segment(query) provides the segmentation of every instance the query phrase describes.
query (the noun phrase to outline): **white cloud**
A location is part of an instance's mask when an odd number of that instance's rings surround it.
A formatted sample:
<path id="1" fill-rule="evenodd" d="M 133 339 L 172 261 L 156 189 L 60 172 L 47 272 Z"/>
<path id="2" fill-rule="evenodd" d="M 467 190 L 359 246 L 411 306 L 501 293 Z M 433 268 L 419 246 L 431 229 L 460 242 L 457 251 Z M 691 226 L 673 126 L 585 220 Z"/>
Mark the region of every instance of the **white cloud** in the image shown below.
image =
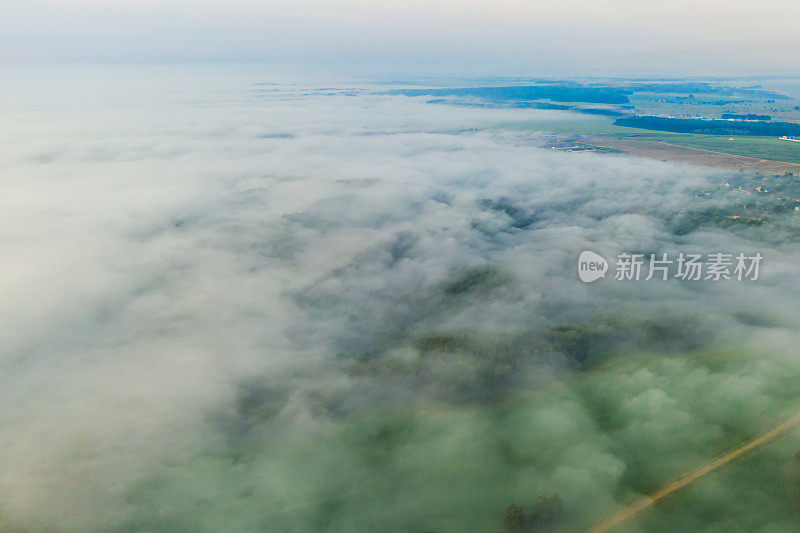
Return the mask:
<path id="1" fill-rule="evenodd" d="M 797 248 L 766 249 L 765 283 L 691 287 L 675 283 L 585 286 L 576 279 L 574 260 L 587 247 L 607 254 L 637 249 L 754 246 L 721 231 L 699 232 L 677 239 L 652 212 L 674 208 L 686 200 L 686 187 L 720 176 L 709 170 L 631 158 L 537 149 L 537 134 L 512 132 L 509 123 L 535 130 L 537 121 L 581 117 L 528 110 L 477 109 L 427 105 L 423 99 L 370 95 L 321 95 L 293 85 L 260 93 L 237 76 L 105 77 L 91 71 L 86 76 L 54 77 L 43 92 L 21 92 L 22 81 L 2 90 L 20 104 L 0 150 L 0 251 L 2 423 L 0 427 L 0 526 L 28 529 L 191 530 L 369 530 L 375 519 L 404 528 L 420 516 L 436 523 L 491 523 L 493 509 L 519 491 L 558 490 L 581 520 L 612 505 L 618 490 L 629 491 L 613 439 L 635 449 L 673 432 L 645 416 L 654 409 L 698 430 L 650 471 L 653 477 L 681 464 L 719 435 L 718 417 L 750 429 L 759 418 L 732 408 L 696 412 L 704 390 L 737 406 L 783 405 L 773 386 L 798 372 L 794 360 L 772 353 L 749 378 L 750 362 L 718 373 L 699 370 L 682 355 L 650 365 L 630 383 L 612 373 L 598 390 L 636 425 L 618 432 L 598 426 L 584 398 L 564 381 L 565 395 L 520 404 L 505 422 L 474 405 L 523 383 L 534 387 L 570 374 L 568 355 L 537 347 L 547 326 L 584 322 L 599 314 L 656 319 L 664 314 L 705 314 L 721 340 L 741 339 L 742 326 L 730 318 L 747 300 L 751 313 L 780 310 L 790 325 L 796 313 Z M 394 410 L 385 419 L 371 412 L 394 402 L 442 417 L 439 426 Z M 781 328 L 781 342 L 754 326 L 764 345 L 783 355 L 795 332 Z M 451 357 L 432 349 L 423 361 L 418 343 L 464 342 Z M 387 367 L 348 367 L 345 363 L 370 352 L 388 358 Z M 535 440 L 552 462 L 543 468 L 519 432 Z M 509 463 L 496 439 L 506 439 L 507 453 L 528 461 L 521 469 Z M 454 490 L 442 468 L 457 472 L 463 490 Z M 498 358 L 494 375 L 476 353 Z M 391 431 L 396 448 L 381 443 L 383 431 Z M 424 502 L 416 495 L 418 482 L 426 487 Z M 436 462 L 456 453 L 459 463 Z"/>

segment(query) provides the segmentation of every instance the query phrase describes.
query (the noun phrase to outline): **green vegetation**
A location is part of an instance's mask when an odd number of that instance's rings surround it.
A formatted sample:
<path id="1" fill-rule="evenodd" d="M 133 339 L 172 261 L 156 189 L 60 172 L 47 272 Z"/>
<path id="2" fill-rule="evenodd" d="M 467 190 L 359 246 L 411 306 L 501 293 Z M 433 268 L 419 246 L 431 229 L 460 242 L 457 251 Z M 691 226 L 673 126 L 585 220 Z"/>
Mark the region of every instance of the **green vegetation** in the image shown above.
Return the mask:
<path id="1" fill-rule="evenodd" d="M 461 105 L 532 108 L 570 111 L 584 114 L 583 119 L 576 116 L 562 120 L 528 120 L 496 126 L 499 131 L 535 131 L 563 134 L 594 136 L 607 135 L 659 141 L 679 146 L 747 157 L 800 164 L 800 144 L 777 140 L 782 135 L 800 135 L 800 117 L 796 112 L 799 108 L 787 96 L 757 87 L 741 87 L 702 82 L 645 82 L 598 85 L 587 83 L 542 80 L 534 86 L 489 87 L 444 89 L 416 89 L 395 91 L 394 94 L 421 95 L 448 97 L 433 99 L 432 103 L 450 104 L 459 103 L 454 98 L 470 97 L 472 101 L 461 101 Z M 751 119 L 753 121 L 703 120 L 695 118 L 671 118 L 676 117 L 719 117 Z M 602 110 L 581 106 L 579 102 L 590 103 L 604 102 Z M 614 102 L 620 96 L 626 96 L 632 103 Z M 640 115 L 612 119 L 622 113 Z M 563 93 L 568 98 L 560 100 L 556 93 Z M 587 140 L 588 150 L 603 151 L 591 148 L 591 140 Z M 577 102 L 577 105 L 563 105 L 564 101 Z M 775 117 L 776 122 L 764 120 Z"/>
<path id="2" fill-rule="evenodd" d="M 684 235 L 703 227 L 716 227 L 736 232 L 765 242 L 800 241 L 800 177 L 790 174 L 766 176 L 752 176 L 744 173 L 730 176 L 725 182 L 709 188 L 694 190 L 692 199 L 688 200 L 684 209 L 677 213 L 665 213 L 660 215 L 670 224 L 675 234 Z"/>
<path id="3" fill-rule="evenodd" d="M 404 89 L 391 91 L 387 94 L 397 94 L 409 96 L 446 96 L 482 98 L 491 101 L 531 101 L 547 99 L 556 102 L 575 102 L 617 104 L 624 104 L 629 102 L 628 96 L 629 92 L 624 89 L 609 87 L 590 87 L 574 85 L 517 85 L 511 86 L 427 89 Z"/>
<path id="4" fill-rule="evenodd" d="M 503 523 L 507 531 L 540 531 L 552 528 L 563 518 L 563 505 L 558 495 L 551 496 L 540 496 L 531 503 L 530 513 L 526 516 L 523 507 L 513 503 L 506 507 L 504 515 Z"/>
<path id="5" fill-rule="evenodd" d="M 559 496 L 556 494 L 549 496 L 541 496 L 532 502 L 531 511 L 527 519 L 528 526 L 535 529 L 542 529 L 551 527 L 558 523 L 563 517 L 563 505 Z"/>
<path id="6" fill-rule="evenodd" d="M 659 141 L 686 147 L 695 148 L 716 152 L 777 161 L 781 161 L 800 164 L 800 143 L 791 143 L 775 138 L 753 137 L 743 136 L 732 138 L 727 136 L 686 134 L 654 133 L 631 133 L 616 136 L 647 140 Z"/>
<path id="7" fill-rule="evenodd" d="M 524 509 L 520 506 L 512 502 L 505 510 L 504 521 L 504 525 L 509 531 L 522 530 L 525 526 L 525 518 Z"/>
<path id="8" fill-rule="evenodd" d="M 668 132 L 725 135 L 771 136 L 775 137 L 784 136 L 800 136 L 800 124 L 784 122 L 740 121 L 714 120 L 688 119 L 654 116 L 621 117 L 615 121 L 615 125 Z"/>
<path id="9" fill-rule="evenodd" d="M 773 442 L 763 449 L 744 456 L 735 462 L 704 478 L 660 503 L 626 526 L 618 529 L 618 533 L 630 533 L 644 531 L 659 533 L 673 533 L 677 531 L 698 531 L 704 529 L 718 531 L 796 531 L 800 509 L 800 474 L 796 463 L 797 443 L 796 439 L 788 437 Z M 741 495 L 740 508 L 733 510 L 723 494 L 732 488 Z"/>
<path id="10" fill-rule="evenodd" d="M 732 120 L 769 121 L 773 118 L 769 115 L 761 115 L 752 113 L 744 114 L 726 113 L 722 113 L 722 120 Z"/>
<path id="11" fill-rule="evenodd" d="M 466 269 L 455 274 L 453 279 L 445 284 L 443 288 L 444 295 L 453 297 L 478 292 L 486 292 L 498 287 L 509 279 L 505 276 L 496 268 L 488 266 Z"/>
<path id="12" fill-rule="evenodd" d="M 650 131 L 613 125 L 612 121 L 605 118 L 577 118 L 573 120 L 525 122 L 514 124 L 504 124 L 503 129 L 521 131 L 533 129 L 555 134 L 566 134 L 592 136 L 610 136 L 616 138 L 649 141 L 659 141 L 683 147 L 694 148 L 727 154 L 800 164 L 800 143 L 793 143 L 770 137 L 737 136 L 733 138 L 723 135 L 684 134 Z M 591 140 L 586 145 L 591 146 Z"/>
<path id="13" fill-rule="evenodd" d="M 275 433 L 274 454 L 267 462 L 261 455 L 207 457 L 187 471 L 165 475 L 164 481 L 194 487 L 199 499 L 213 487 L 227 487 L 222 476 L 233 459 L 241 466 L 235 486 L 242 486 L 251 473 L 265 479 L 295 480 L 288 490 L 264 490 L 252 496 L 263 500 L 263 514 L 252 519 L 253 530 L 266 523 L 273 530 L 312 531 L 497 531 L 504 525 L 514 531 L 580 530 L 691 469 L 762 432 L 793 412 L 800 364 L 793 358 L 720 346 L 714 351 L 678 352 L 628 352 L 550 386 L 520 391 L 500 403 L 451 407 L 431 402 L 377 405 L 371 414 L 342 418 L 339 425 L 311 428 L 296 435 L 282 431 Z M 796 520 L 796 478 L 795 441 L 788 437 L 734 462 L 641 516 L 637 531 L 698 531 L 714 523 L 741 524 L 749 531 L 760 521 L 789 524 Z M 159 519 L 185 524 L 197 510 L 190 500 Z M 529 508 L 507 504 L 531 494 L 558 494 L 535 498 Z"/>
<path id="14" fill-rule="evenodd" d="M 607 134 L 620 135 L 626 135 L 632 133 L 652 133 L 647 130 L 640 130 L 622 127 L 614 125 L 612 120 L 606 117 L 596 116 L 573 116 L 575 117 L 559 120 L 546 119 L 533 121 L 527 120 L 521 120 L 517 122 L 502 123 L 495 128 L 499 131 L 533 131 L 557 134 L 592 135 L 603 135 Z"/>

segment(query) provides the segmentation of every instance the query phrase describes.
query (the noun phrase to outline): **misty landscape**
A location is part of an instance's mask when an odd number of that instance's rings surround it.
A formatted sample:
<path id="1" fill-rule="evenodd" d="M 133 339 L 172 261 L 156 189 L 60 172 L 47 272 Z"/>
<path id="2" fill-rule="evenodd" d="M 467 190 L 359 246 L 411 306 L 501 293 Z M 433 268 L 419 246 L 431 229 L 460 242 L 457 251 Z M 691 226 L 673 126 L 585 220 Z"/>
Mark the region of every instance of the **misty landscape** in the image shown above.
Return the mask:
<path id="1" fill-rule="evenodd" d="M 573 106 L 626 105 L 621 92 L 584 82 L 560 98 L 553 89 L 477 91 L 463 87 L 521 87 L 519 81 L 438 82 L 272 77 L 263 71 L 130 67 L 113 74 L 89 67 L 9 75 L 2 91 L 6 126 L 0 132 L 2 260 L 0 323 L 0 531 L 184 532 L 583 531 L 795 416 L 799 408 L 800 174 L 766 161 L 757 168 L 637 155 L 636 148 L 602 149 L 603 143 L 657 142 L 623 135 L 614 114 L 583 113 Z M 788 432 L 699 477 L 619 526 L 618 531 L 796 531 L 800 520 L 800 434 L 793 425 Z M 622 254 L 762 254 L 758 280 L 615 279 L 614 258 Z M 612 263 L 604 279 L 584 284 L 578 277 L 578 256 L 589 249 Z M 780 90 L 787 117 L 800 94 L 800 81 L 784 81 Z M 714 98 L 743 98 L 733 85 L 711 80 Z"/>

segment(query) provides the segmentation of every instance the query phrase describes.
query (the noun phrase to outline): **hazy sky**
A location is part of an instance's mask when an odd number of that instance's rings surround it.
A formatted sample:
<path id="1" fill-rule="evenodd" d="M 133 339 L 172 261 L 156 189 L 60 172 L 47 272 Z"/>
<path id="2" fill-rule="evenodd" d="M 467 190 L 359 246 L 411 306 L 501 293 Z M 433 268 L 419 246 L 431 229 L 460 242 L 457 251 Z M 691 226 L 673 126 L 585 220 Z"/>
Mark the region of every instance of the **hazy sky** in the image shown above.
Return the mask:
<path id="1" fill-rule="evenodd" d="M 4 0 L 0 22 L 0 60 L 16 62 L 39 61 L 114 61 L 139 62 L 180 61 L 261 61 L 361 69 L 377 67 L 390 72 L 409 69 L 494 74 L 615 74 L 638 73 L 751 74 L 797 74 L 800 69 L 800 3 L 796 0 L 768 0 L 760 2 L 741 0 L 546 0 L 388 0 L 380 2 L 361 0 L 171 0 Z"/>

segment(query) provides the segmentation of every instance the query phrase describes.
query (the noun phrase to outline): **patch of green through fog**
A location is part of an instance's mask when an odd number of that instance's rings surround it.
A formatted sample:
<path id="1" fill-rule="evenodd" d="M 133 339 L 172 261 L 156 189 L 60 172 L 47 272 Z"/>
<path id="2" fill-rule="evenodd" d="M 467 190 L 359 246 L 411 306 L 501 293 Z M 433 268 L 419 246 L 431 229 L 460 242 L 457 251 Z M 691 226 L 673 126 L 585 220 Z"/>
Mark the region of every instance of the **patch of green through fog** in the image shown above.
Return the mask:
<path id="1" fill-rule="evenodd" d="M 334 422 L 292 423 L 284 427 L 281 417 L 266 419 L 233 454 L 231 445 L 222 442 L 185 465 L 165 465 L 162 476 L 130 492 L 128 499 L 138 518 L 128 530 L 265 531 L 501 531 L 504 508 L 512 501 L 527 506 L 540 495 L 557 494 L 564 506 L 559 528 L 570 531 L 585 527 L 666 482 L 766 430 L 797 408 L 796 384 L 800 376 L 800 363 L 788 357 L 731 350 L 629 354 L 492 403 L 462 405 L 415 400 L 369 407 Z M 656 508 L 631 527 L 638 531 L 693 531 L 719 523 L 752 525 L 761 520 L 779 524 L 792 520 L 800 479 L 793 454 L 798 442 L 790 435 L 729 465 Z M 426 350 L 453 349 L 458 339 L 426 339 Z"/>

